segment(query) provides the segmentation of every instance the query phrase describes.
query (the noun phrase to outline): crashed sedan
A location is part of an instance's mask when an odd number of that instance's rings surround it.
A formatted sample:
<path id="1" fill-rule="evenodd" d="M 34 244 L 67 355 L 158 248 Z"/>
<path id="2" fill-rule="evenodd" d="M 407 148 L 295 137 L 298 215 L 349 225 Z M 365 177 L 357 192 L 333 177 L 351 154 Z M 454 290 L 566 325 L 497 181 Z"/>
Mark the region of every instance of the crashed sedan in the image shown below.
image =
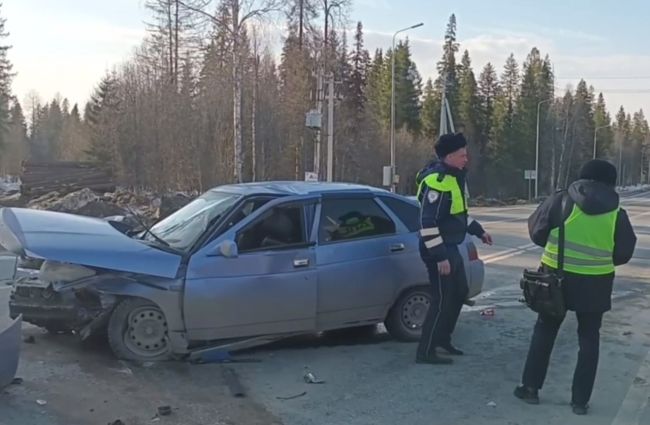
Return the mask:
<path id="1" fill-rule="evenodd" d="M 293 335 L 384 323 L 389 333 L 398 340 L 417 341 L 430 301 L 427 273 L 418 252 L 419 211 L 417 202 L 383 190 L 360 185 L 299 182 L 269 182 L 219 186 L 212 189 L 152 227 L 137 232 L 115 221 L 52 212 L 13 208 L 0 210 L 0 245 L 23 258 L 44 260 L 37 275 L 15 280 L 10 302 L 10 315 L 54 332 L 74 332 L 83 339 L 105 333 L 115 356 L 125 359 L 147 361 L 184 357 L 200 351 L 219 349 L 230 351 Z M 484 269 L 474 244 L 468 237 L 461 248 L 472 297 L 481 292 Z"/>

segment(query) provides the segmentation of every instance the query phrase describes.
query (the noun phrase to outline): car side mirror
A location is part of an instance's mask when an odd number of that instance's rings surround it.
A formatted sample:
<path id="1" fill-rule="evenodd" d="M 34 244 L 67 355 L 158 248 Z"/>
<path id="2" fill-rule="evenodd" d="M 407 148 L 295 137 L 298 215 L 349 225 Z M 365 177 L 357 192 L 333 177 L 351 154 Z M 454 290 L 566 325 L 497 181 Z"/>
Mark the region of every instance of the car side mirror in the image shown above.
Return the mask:
<path id="1" fill-rule="evenodd" d="M 217 246 L 215 254 L 222 256 L 226 258 L 234 258 L 238 257 L 238 247 L 235 241 L 229 240 L 225 240 Z"/>

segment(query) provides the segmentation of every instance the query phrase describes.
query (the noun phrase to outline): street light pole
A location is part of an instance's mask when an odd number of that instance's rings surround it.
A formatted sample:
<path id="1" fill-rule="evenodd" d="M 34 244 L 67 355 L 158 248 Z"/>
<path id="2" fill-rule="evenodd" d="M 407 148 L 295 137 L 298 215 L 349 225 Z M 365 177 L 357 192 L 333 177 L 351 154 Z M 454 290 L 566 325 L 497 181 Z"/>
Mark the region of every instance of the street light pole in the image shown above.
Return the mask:
<path id="1" fill-rule="evenodd" d="M 612 125 L 613 124 L 608 124 L 610 125 L 600 126 L 595 128 L 594 136 L 593 155 L 593 159 L 596 159 L 597 153 L 597 136 L 598 130 L 605 128 L 611 127 Z"/>
<path id="2" fill-rule="evenodd" d="M 423 26 L 423 22 L 418 24 L 399 30 L 394 33 L 392 40 L 392 52 L 391 75 L 391 98 L 390 141 L 390 175 L 391 181 L 390 180 L 391 192 L 396 192 L 395 175 L 395 55 L 395 42 L 396 36 L 400 33 Z"/>
<path id="3" fill-rule="evenodd" d="M 539 127 L 540 115 L 540 108 L 543 103 L 548 102 L 554 100 L 554 98 L 549 98 L 538 102 L 537 109 L 536 137 L 536 143 L 535 166 L 535 198 L 538 199 L 539 177 L 539 139 L 540 131 Z"/>

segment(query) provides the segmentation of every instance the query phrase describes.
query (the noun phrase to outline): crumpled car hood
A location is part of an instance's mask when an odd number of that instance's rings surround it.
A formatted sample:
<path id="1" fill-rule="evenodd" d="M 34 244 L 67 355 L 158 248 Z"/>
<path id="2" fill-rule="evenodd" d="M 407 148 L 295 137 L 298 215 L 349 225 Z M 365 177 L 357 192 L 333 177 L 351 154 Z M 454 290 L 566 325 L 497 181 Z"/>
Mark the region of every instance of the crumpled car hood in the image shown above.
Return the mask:
<path id="1" fill-rule="evenodd" d="M 130 238 L 117 230 L 105 220 L 63 213 L 19 208 L 2 208 L 0 212 L 0 245 L 13 253 L 30 257 L 125 272 L 144 274 L 166 278 L 175 278 L 181 261 L 181 256 L 154 248 L 140 241 Z"/>

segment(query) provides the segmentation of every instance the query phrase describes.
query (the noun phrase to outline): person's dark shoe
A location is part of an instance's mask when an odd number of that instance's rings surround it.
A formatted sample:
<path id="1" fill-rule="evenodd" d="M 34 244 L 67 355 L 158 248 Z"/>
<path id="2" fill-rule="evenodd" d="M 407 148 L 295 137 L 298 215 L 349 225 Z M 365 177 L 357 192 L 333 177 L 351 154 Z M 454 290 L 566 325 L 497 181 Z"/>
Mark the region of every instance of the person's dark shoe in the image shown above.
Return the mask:
<path id="1" fill-rule="evenodd" d="M 455 355 L 458 356 L 462 355 L 465 353 L 463 351 L 455 347 L 450 343 L 448 344 L 440 345 L 440 348 L 444 349 L 445 351 L 451 355 Z"/>
<path id="2" fill-rule="evenodd" d="M 535 405 L 540 403 L 539 399 L 538 390 L 521 385 L 517 386 L 514 392 L 515 397 L 520 399 L 529 404 L 535 404 Z"/>
<path id="3" fill-rule="evenodd" d="M 453 360 L 452 359 L 439 356 L 436 354 L 426 357 L 419 357 L 421 356 L 416 357 L 416 363 L 419 364 L 428 364 L 441 365 L 452 364 Z"/>
<path id="4" fill-rule="evenodd" d="M 574 414 L 579 415 L 586 415 L 588 412 L 588 406 L 579 404 L 571 403 L 572 410 Z"/>
<path id="5" fill-rule="evenodd" d="M 467 299 L 465 300 L 464 301 L 464 305 L 466 305 L 470 307 L 472 307 L 476 305 L 476 301 L 471 299 Z"/>

